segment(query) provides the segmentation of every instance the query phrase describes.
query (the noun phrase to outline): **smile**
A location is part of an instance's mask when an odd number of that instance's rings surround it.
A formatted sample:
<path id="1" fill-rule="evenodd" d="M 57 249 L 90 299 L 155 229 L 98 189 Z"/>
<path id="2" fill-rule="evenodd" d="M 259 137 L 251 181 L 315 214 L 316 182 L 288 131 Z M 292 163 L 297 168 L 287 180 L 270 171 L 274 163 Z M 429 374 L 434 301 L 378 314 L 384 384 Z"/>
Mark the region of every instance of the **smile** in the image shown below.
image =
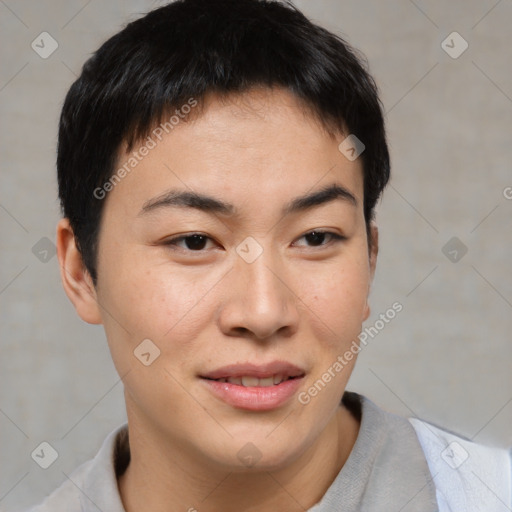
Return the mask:
<path id="1" fill-rule="evenodd" d="M 276 385 L 278 385 L 287 380 L 297 378 L 297 377 L 284 376 L 283 374 L 277 374 L 264 378 L 260 378 L 252 376 L 232 377 L 216 379 L 211 379 L 217 382 L 221 382 L 228 383 L 240 386 L 249 387 L 270 387 Z"/>
<path id="2" fill-rule="evenodd" d="M 280 361 L 275 361 L 270 363 L 257 365 L 250 363 L 231 365 L 225 366 L 199 376 L 211 394 L 225 403 L 235 408 L 256 411 L 266 411 L 275 409 L 286 405 L 299 390 L 306 372 L 301 368 L 291 363 Z"/>

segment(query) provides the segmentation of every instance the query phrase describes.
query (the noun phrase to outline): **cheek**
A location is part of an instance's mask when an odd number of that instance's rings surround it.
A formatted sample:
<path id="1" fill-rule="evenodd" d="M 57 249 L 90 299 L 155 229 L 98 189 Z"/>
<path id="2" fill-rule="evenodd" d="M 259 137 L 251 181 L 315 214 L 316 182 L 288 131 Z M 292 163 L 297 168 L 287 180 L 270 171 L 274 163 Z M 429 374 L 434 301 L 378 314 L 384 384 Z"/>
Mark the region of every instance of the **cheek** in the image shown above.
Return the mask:
<path id="1" fill-rule="evenodd" d="M 190 285 L 190 280 L 176 272 L 168 276 L 162 268 L 138 274 L 133 273 L 111 283 L 106 303 L 112 315 L 106 315 L 105 329 L 112 358 L 118 372 L 123 378 L 126 392 L 139 409 L 150 415 L 162 410 L 162 404 L 185 403 L 190 407 L 190 398 L 181 386 L 184 380 L 181 376 L 193 368 L 200 349 L 198 341 L 212 316 L 208 310 L 208 303 L 202 298 L 208 293 L 208 283 Z M 142 354 L 149 352 L 149 365 L 145 366 Z"/>
<path id="2" fill-rule="evenodd" d="M 110 276 L 102 280 L 99 296 L 104 312 L 104 326 L 114 360 L 120 372 L 127 366 L 131 367 L 134 361 L 133 350 L 145 339 L 151 339 L 161 351 L 162 361 L 169 350 L 181 352 L 185 351 L 197 336 L 198 331 L 211 315 L 206 312 L 203 298 L 211 287 L 210 281 L 197 279 L 189 273 L 172 269 L 163 265 L 156 265 L 149 268 L 132 259 L 129 266 L 122 260 L 118 262 L 118 272 L 104 272 L 103 276 Z M 109 268 L 105 265 L 104 270 Z"/>
<path id="3" fill-rule="evenodd" d="M 314 323 L 326 332 L 327 339 L 331 339 L 338 333 L 337 339 L 339 344 L 339 337 L 345 338 L 346 333 L 353 335 L 353 330 L 359 330 L 364 320 L 369 283 L 369 273 L 366 265 L 356 263 L 341 265 L 336 269 L 322 273 L 303 272 L 300 277 L 300 296 Z"/>

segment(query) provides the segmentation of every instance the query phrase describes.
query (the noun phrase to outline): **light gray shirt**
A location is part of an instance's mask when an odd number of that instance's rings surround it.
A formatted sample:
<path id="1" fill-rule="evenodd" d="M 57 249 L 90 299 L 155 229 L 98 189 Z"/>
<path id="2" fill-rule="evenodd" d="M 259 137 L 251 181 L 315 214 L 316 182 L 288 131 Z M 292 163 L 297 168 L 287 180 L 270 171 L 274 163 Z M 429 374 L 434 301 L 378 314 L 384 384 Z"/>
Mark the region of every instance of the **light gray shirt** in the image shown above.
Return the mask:
<path id="1" fill-rule="evenodd" d="M 484 447 L 419 420 L 409 420 L 384 411 L 367 399 L 354 393 L 346 392 L 342 401 L 360 422 L 360 430 L 355 444 L 345 464 L 319 503 L 310 508 L 309 512 L 420 512 L 504 512 L 512 509 L 512 473 L 509 453 L 505 450 Z M 96 457 L 76 469 L 69 478 L 41 504 L 28 512 L 125 512 L 118 489 L 117 477 L 124 472 L 130 460 L 127 424 L 113 431 L 105 440 Z M 483 480 L 476 472 L 482 472 Z"/>

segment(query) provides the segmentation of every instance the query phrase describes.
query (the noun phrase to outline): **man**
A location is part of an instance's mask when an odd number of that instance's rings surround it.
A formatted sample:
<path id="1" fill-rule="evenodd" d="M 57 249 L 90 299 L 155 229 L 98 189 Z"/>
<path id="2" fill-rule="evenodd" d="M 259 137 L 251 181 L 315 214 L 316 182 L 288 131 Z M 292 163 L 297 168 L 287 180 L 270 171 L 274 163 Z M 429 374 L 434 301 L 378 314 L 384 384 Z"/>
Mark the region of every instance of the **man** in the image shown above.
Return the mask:
<path id="1" fill-rule="evenodd" d="M 383 118 L 375 83 L 346 42 L 310 22 L 291 5 L 263 0 L 182 0 L 153 11 L 108 40 L 86 64 L 67 96 L 61 116 L 58 155 L 59 192 L 64 216 L 57 229 L 58 254 L 64 288 L 84 322 L 103 324 L 115 366 L 124 383 L 128 424 L 111 433 L 95 459 L 82 466 L 35 511 L 278 511 L 500 511 L 512 506 L 510 459 L 506 451 L 479 446 L 420 420 L 408 420 L 384 412 L 366 398 L 344 391 L 356 360 L 361 325 L 369 316 L 368 296 L 378 254 L 378 234 L 374 219 L 374 208 L 390 176 Z"/>

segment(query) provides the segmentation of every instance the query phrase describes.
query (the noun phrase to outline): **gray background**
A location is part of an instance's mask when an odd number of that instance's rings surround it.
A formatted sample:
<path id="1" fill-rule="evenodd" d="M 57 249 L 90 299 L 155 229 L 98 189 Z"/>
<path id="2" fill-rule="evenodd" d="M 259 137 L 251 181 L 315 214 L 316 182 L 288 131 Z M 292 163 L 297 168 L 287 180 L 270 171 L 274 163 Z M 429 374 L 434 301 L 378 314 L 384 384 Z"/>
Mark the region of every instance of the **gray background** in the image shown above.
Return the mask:
<path id="1" fill-rule="evenodd" d="M 384 408 L 403 415 L 423 417 L 485 444 L 512 446 L 512 345 L 509 338 L 512 325 L 511 227 L 512 201 L 504 193 L 512 184 L 512 58 L 512 0 L 411 1 L 405 0 L 302 0 L 295 3 L 314 19 L 344 36 L 365 53 L 379 85 L 387 116 L 394 177 L 378 210 L 382 249 L 372 296 L 373 311 L 369 326 L 397 300 L 405 308 L 363 350 L 349 388 L 364 393 Z M 95 454 L 105 436 L 125 418 L 121 383 L 111 362 L 102 328 L 82 323 L 61 289 L 56 256 L 42 262 L 45 236 L 54 242 L 55 225 L 59 217 L 54 163 L 58 114 L 66 91 L 93 50 L 123 24 L 162 2 L 137 0 L 113 1 L 0 0 L 1 187 L 0 192 L 1 257 L 0 276 L 1 339 L 0 380 L 0 510 L 9 510 L 39 500 L 68 476 L 74 467 Z M 55 446 L 60 456 L 47 471 L 38 467 L 29 454 L 44 440 Z M 450 57 L 440 45 L 452 31 L 458 31 L 470 46 L 457 60 Z M 60 46 L 51 56 L 43 60 L 30 46 L 42 31 L 48 31 Z M 458 258 L 463 244 L 469 252 L 454 263 L 441 250 L 452 237 L 458 237 Z M 457 50 L 459 42 L 447 42 Z"/>

